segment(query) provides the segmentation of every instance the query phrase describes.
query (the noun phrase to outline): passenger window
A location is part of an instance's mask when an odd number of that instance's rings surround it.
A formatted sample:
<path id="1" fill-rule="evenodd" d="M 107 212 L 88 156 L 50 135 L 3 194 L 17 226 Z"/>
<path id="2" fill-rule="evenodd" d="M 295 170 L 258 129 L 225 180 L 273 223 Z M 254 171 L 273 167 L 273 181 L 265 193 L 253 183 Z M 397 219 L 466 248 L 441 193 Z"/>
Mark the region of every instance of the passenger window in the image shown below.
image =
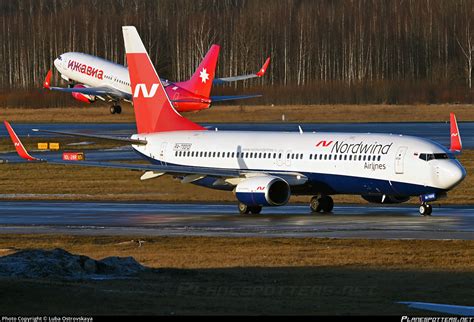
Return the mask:
<path id="1" fill-rule="evenodd" d="M 363 156 L 363 161 L 366 161 L 366 155 Z"/>
<path id="2" fill-rule="evenodd" d="M 310 154 L 309 157 L 310 160 L 312 160 L 312 154 Z"/>
<path id="3" fill-rule="evenodd" d="M 324 157 L 324 160 L 327 160 L 327 155 L 325 153 Z"/>
<path id="4" fill-rule="evenodd" d="M 261 160 L 262 157 L 262 153 L 259 153 L 259 157 Z"/>
<path id="5" fill-rule="evenodd" d="M 381 156 L 379 155 L 378 157 L 378 161 L 380 161 L 381 160 Z"/>
<path id="6" fill-rule="evenodd" d="M 212 157 L 215 158 L 216 156 L 216 152 L 213 152 Z"/>
<path id="7" fill-rule="evenodd" d="M 300 154 L 300 159 L 303 159 L 303 154 Z"/>

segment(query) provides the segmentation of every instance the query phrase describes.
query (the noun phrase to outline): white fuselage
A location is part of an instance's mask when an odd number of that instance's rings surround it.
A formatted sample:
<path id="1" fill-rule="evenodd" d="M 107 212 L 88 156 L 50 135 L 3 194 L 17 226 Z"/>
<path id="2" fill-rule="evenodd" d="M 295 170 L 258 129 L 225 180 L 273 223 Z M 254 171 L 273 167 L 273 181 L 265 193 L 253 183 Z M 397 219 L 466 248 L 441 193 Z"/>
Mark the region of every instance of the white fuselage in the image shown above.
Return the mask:
<path id="1" fill-rule="evenodd" d="M 309 183 L 313 182 L 327 185 L 337 193 L 376 193 L 406 195 L 416 195 L 425 187 L 427 192 L 438 189 L 445 191 L 451 189 L 465 177 L 465 171 L 455 158 L 441 158 L 450 155 L 448 151 L 438 144 L 425 139 L 407 136 L 382 134 L 336 133 L 301 133 L 214 131 L 181 131 L 134 135 L 134 137 L 146 140 L 147 144 L 143 146 L 134 146 L 134 149 L 145 156 L 162 164 L 192 167 L 202 167 L 222 169 L 233 169 L 300 173 L 308 177 Z M 436 155 L 440 158 L 427 161 L 419 158 L 426 155 Z"/>
<path id="2" fill-rule="evenodd" d="M 55 67 L 61 75 L 61 77 L 68 81 L 74 81 L 85 85 L 88 87 L 109 87 L 114 88 L 122 92 L 130 94 L 131 92 L 130 82 L 128 70 L 125 66 L 94 56 L 81 53 L 69 52 L 60 55 L 54 62 Z"/>

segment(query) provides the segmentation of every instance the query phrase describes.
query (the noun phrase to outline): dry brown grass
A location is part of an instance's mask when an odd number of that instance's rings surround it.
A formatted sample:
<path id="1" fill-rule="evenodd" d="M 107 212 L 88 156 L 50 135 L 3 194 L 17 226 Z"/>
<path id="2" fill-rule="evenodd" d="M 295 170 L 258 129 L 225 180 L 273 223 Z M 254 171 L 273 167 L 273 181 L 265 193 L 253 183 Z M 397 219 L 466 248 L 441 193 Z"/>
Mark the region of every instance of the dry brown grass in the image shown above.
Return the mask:
<path id="1" fill-rule="evenodd" d="M 404 240 L 381 240 L 298 238 L 268 238 L 196 237 L 138 237 L 41 235 L 14 235 L 2 234 L 0 238 L 0 257 L 21 249 L 45 249 L 62 248 L 72 253 L 86 255 L 96 259 L 101 259 L 108 256 L 132 256 L 142 264 L 149 267 L 158 268 L 201 269 L 239 267 L 341 267 L 389 269 L 418 269 L 430 271 L 455 271 L 474 272 L 474 241 Z M 130 241 L 139 239 L 146 241 L 138 248 L 136 243 Z"/>
<path id="2" fill-rule="evenodd" d="M 142 248 L 129 241 L 140 237 L 101 237 L 49 235 L 0 235 L 0 248 L 5 250 L 3 254 L 11 253 L 12 249 L 39 248 L 48 249 L 60 247 L 77 254 L 84 254 L 97 259 L 112 255 L 132 256 L 144 265 L 158 269 L 130 280 L 88 281 L 71 282 L 52 279 L 0 279 L 0 288 L 6 296 L 0 302 L 0 310 L 5 314 L 60 314 L 64 315 L 113 314 L 273 314 L 386 314 L 400 315 L 427 314 L 425 312 L 408 309 L 396 301 L 419 301 L 465 305 L 472 305 L 472 280 L 474 276 L 474 241 L 401 241 L 276 238 L 163 237 L 146 238 Z"/>
<path id="3" fill-rule="evenodd" d="M 210 109 L 195 113 L 187 113 L 183 115 L 197 122 L 281 122 L 283 113 L 287 122 L 394 122 L 431 121 L 449 121 L 449 112 L 455 112 L 459 121 L 474 121 L 474 109 L 472 105 L 290 105 L 286 106 L 215 106 Z M 0 108 L 0 120 L 8 120 L 14 122 L 40 122 L 44 123 L 67 122 L 100 123 L 123 122 L 135 122 L 132 107 L 128 104 L 123 104 L 123 113 L 119 115 L 110 115 L 108 107 L 104 106 L 77 108 L 66 107 L 62 108 L 40 108 L 36 109 L 18 108 Z"/>

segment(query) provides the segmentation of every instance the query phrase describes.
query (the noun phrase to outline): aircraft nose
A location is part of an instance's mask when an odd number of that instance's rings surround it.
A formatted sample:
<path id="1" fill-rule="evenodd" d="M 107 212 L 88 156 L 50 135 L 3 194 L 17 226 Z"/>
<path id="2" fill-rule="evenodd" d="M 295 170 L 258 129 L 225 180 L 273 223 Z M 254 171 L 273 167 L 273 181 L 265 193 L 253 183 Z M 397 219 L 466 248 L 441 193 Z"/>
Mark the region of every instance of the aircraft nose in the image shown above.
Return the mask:
<path id="1" fill-rule="evenodd" d="M 442 189 L 450 189 L 454 187 L 460 183 L 464 179 L 466 175 L 466 171 L 465 170 L 460 163 L 456 161 L 457 162 L 451 162 L 440 165 L 439 170 L 439 181 Z"/>
<path id="2" fill-rule="evenodd" d="M 54 67 L 55 65 L 56 69 L 60 69 L 60 64 L 59 66 L 60 62 L 58 58 L 57 57 L 54 61 Z"/>

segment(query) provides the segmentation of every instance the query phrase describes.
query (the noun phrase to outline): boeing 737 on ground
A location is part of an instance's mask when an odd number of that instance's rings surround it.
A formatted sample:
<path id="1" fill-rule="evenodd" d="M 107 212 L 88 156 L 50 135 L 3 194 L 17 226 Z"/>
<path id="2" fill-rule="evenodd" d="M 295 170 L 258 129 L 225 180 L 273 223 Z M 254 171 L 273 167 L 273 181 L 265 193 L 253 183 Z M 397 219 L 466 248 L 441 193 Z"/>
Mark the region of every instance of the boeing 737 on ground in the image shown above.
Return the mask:
<path id="1" fill-rule="evenodd" d="M 431 215 L 432 208 L 428 203 L 443 196 L 462 181 L 466 174 L 465 170 L 455 158 L 452 152 L 461 150 L 461 143 L 455 117 L 451 114 L 451 151 L 430 140 L 416 137 L 386 134 L 333 133 L 294 133 L 235 131 L 210 131 L 180 115 L 174 108 L 135 28 L 131 26 L 124 26 L 123 33 L 132 89 L 137 131 L 131 138 L 99 137 L 132 143 L 133 150 L 151 163 L 150 165 L 94 162 L 51 161 L 38 159 L 28 154 L 8 122 L 5 124 L 20 156 L 32 161 L 83 166 L 93 166 L 119 168 L 143 171 L 142 180 L 153 179 L 165 174 L 172 175 L 180 179 L 182 183 L 191 183 L 214 189 L 234 191 L 241 213 L 259 213 L 264 206 L 281 206 L 287 203 L 291 195 L 311 195 L 310 209 L 314 212 L 331 212 L 333 208 L 332 194 L 360 195 L 369 202 L 380 203 L 401 203 L 413 196 L 420 197 L 420 214 Z M 76 133 L 52 132 L 64 134 L 84 136 Z"/>
<path id="2" fill-rule="evenodd" d="M 77 100 L 87 103 L 92 103 L 99 99 L 103 101 L 110 101 L 114 104 L 109 108 L 112 114 L 120 114 L 122 110 L 119 104 L 121 99 L 132 103 L 132 92 L 130 86 L 130 81 L 127 67 L 106 60 L 95 56 L 88 55 L 83 53 L 69 52 L 60 55 L 54 62 L 55 66 L 62 78 L 69 82 L 69 88 L 51 87 L 52 70 L 49 71 L 42 87 L 52 90 L 70 93 Z M 267 59 L 262 67 L 257 73 L 224 78 L 214 78 L 220 47 L 213 44 L 203 60 L 189 80 L 180 82 L 173 82 L 161 79 L 163 85 L 175 108 L 181 112 L 196 111 L 209 108 L 213 102 L 226 101 L 258 97 L 262 95 L 209 96 L 213 84 L 221 84 L 263 76 L 270 62 L 270 58 Z M 145 95 L 152 95 L 155 88 L 151 88 Z"/>

